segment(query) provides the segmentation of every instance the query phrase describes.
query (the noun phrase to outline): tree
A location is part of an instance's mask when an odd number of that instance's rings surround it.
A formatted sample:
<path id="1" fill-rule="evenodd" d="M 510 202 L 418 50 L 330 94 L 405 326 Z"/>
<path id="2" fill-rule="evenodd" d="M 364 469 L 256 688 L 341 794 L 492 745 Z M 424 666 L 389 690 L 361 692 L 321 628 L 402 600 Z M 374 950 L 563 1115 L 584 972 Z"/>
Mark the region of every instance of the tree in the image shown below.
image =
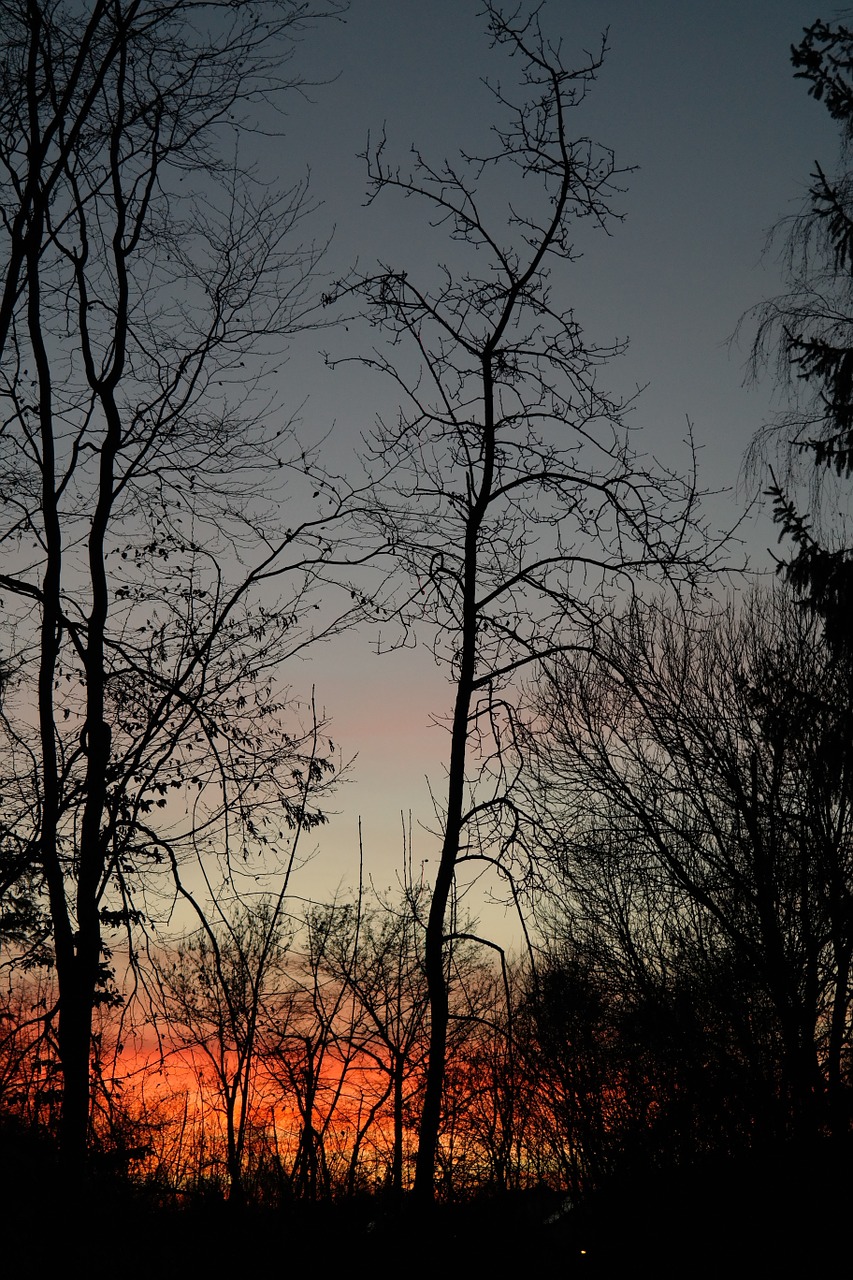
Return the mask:
<path id="1" fill-rule="evenodd" d="M 5 686 L 2 821 L 5 849 L 14 847 L 22 876 L 36 870 L 49 907 L 59 994 L 58 1043 L 64 1081 L 62 1143 L 67 1160 L 80 1164 L 86 1148 L 92 1009 L 99 1001 L 117 1000 L 107 943 L 110 930 L 125 931 L 134 960 L 133 929 L 151 915 L 174 867 L 185 857 L 286 855 L 289 828 L 322 820 L 314 799 L 331 766 L 329 750 L 314 751 L 311 728 L 302 730 L 278 675 L 283 660 L 351 615 L 351 605 L 313 625 L 314 591 L 332 558 L 331 530 L 346 500 L 294 438 L 292 426 L 266 387 L 287 336 L 309 321 L 317 246 L 300 244 L 300 224 L 310 210 L 303 180 L 280 190 L 256 178 L 239 153 L 241 130 L 288 89 L 287 64 L 296 37 L 327 4 L 208 5 L 199 0 L 97 0 L 87 9 L 71 0 L 8 0 L 3 4 L 1 170 L 5 264 L 0 301 L 0 490 L 3 500 Z"/>
<path id="2" fill-rule="evenodd" d="M 538 1093 L 539 1079 L 524 1075 L 523 1048 L 518 1036 L 518 968 L 483 962 L 482 951 L 469 947 L 464 976 L 454 984 L 439 1161 L 448 1199 L 460 1199 L 472 1193 L 516 1191 L 542 1180 L 536 1156 L 527 1141 L 530 1135 L 527 1123 Z M 458 967 L 459 952 L 454 952 L 454 965 Z"/>
<path id="3" fill-rule="evenodd" d="M 351 904 L 308 907 L 304 918 L 301 961 L 292 976 L 289 1018 L 269 1027 L 265 1048 L 266 1069 L 274 1080 L 295 1100 L 300 1126 L 290 1177 L 291 1190 L 309 1200 L 331 1196 L 333 1179 L 325 1143 L 345 1095 L 345 1088 L 359 1053 L 359 1017 L 351 991 L 339 975 L 339 966 L 349 973 L 357 943 L 349 924 L 357 912 Z M 348 1162 L 352 1182 L 353 1159 L 357 1159 L 362 1132 L 357 1124 L 354 1156 Z"/>
<path id="4" fill-rule="evenodd" d="M 521 1041 L 539 1116 L 539 1140 L 562 1184 L 574 1200 L 603 1182 L 612 1170 L 613 1147 L 628 1110 L 621 1096 L 614 1031 L 616 1009 L 610 977 L 576 946 L 556 946 L 552 937 L 548 955 L 542 956 L 536 970 L 528 975 L 527 1001 L 520 1011 Z"/>
<path id="5" fill-rule="evenodd" d="M 206 1066 L 210 1070 L 225 1123 L 226 1153 L 230 1203 L 240 1206 L 245 1202 L 244 1171 L 247 1138 L 250 1132 L 257 1087 L 258 1064 L 266 1021 L 277 1021 L 282 1009 L 273 996 L 281 994 L 283 960 L 288 946 L 281 917 L 282 896 L 275 902 L 265 899 L 251 909 L 242 904 L 216 928 L 205 922 L 198 932 L 163 958 L 158 975 L 164 998 L 163 1013 L 170 1049 L 188 1050 L 192 1066 L 202 1075 Z"/>
<path id="6" fill-rule="evenodd" d="M 421 949 L 422 935 L 420 902 L 423 892 L 408 877 L 401 903 L 388 902 L 378 895 L 366 902 L 362 891 L 356 903 L 335 904 L 327 910 L 326 944 L 322 958 L 323 969 L 353 998 L 357 1028 L 356 1055 L 358 1067 L 383 1081 L 357 1140 L 353 1156 L 353 1171 L 362 1143 L 390 1097 L 391 1105 L 391 1157 L 388 1184 L 391 1196 L 399 1200 L 404 1189 L 405 1119 L 422 1077 L 427 998 Z"/>
<path id="7" fill-rule="evenodd" d="M 492 44 L 506 52 L 519 69 L 524 94 L 516 103 L 500 87 L 492 90 L 501 121 L 493 128 L 494 150 L 435 167 L 416 150 L 411 173 L 388 164 L 385 137 L 367 155 L 371 202 L 400 195 L 426 205 L 433 223 L 447 230 L 452 258 L 421 286 L 407 271 L 384 264 L 343 284 L 334 296 L 357 296 L 372 324 L 388 335 L 390 350 L 376 350 L 364 363 L 391 378 L 404 402 L 395 424 L 378 424 L 370 455 L 376 467 L 375 522 L 392 546 L 405 584 L 395 610 L 405 629 L 431 629 L 434 656 L 446 668 L 454 689 L 446 798 L 441 814 L 441 850 L 426 927 L 425 960 L 430 1010 L 429 1066 L 419 1137 L 416 1191 L 422 1201 L 432 1200 L 448 1027 L 452 906 L 458 873 L 482 861 L 516 885 L 524 851 L 523 818 L 511 791 L 521 762 L 516 751 L 518 719 L 513 690 L 521 676 L 561 649 L 594 644 L 595 629 L 615 598 L 646 577 L 690 578 L 708 559 L 692 482 L 651 465 L 631 449 L 625 405 L 599 389 L 598 369 L 622 344 L 601 348 L 586 338 L 550 269 L 571 263 L 583 225 L 606 231 L 618 217 L 612 209 L 622 175 L 610 150 L 569 134 L 571 110 L 581 103 L 600 69 L 605 47 L 573 69 L 541 30 L 539 8 L 507 17 L 490 1 L 484 8 Z M 488 201 L 506 197 L 506 209 L 487 212 Z"/>
<path id="8" fill-rule="evenodd" d="M 853 128 L 853 28 L 818 21 L 805 30 L 802 42 L 791 50 L 796 77 L 809 81 L 809 93 L 824 105 L 841 128 L 844 158 L 834 176 L 816 164 L 804 210 L 780 226 L 786 233 L 783 251 L 789 286 L 788 292 L 756 308 L 750 315 L 758 321 L 751 355 L 756 373 L 775 354 L 778 375 L 792 396 L 792 408 L 756 438 L 752 451 L 761 462 L 768 443 L 781 441 L 789 458 L 810 457 L 815 514 L 819 514 L 821 483 L 828 472 L 848 479 L 853 472 L 853 342 L 851 298 L 853 275 L 853 178 L 848 161 Z M 773 501 L 775 521 L 793 544 L 793 554 L 778 567 L 792 587 L 823 618 L 831 644 L 850 661 L 853 629 L 853 552 L 832 533 L 812 523 L 772 472 L 769 493 Z"/>
<path id="9" fill-rule="evenodd" d="M 849 1064 L 853 919 L 853 838 L 849 689 L 814 620 L 781 594 L 754 598 L 701 623 L 669 611 L 634 608 L 600 638 L 600 664 L 569 658 L 556 663 L 541 698 L 548 729 L 535 742 L 541 770 L 536 794 L 544 815 L 543 842 L 550 837 L 562 899 L 569 898 L 579 939 L 599 957 L 610 951 L 646 1007 L 670 1005 L 674 981 L 720 1011 L 707 1025 L 726 1023 L 771 1089 L 779 1081 L 776 1134 L 813 1135 L 828 1128 L 843 1134 L 849 1123 Z"/>

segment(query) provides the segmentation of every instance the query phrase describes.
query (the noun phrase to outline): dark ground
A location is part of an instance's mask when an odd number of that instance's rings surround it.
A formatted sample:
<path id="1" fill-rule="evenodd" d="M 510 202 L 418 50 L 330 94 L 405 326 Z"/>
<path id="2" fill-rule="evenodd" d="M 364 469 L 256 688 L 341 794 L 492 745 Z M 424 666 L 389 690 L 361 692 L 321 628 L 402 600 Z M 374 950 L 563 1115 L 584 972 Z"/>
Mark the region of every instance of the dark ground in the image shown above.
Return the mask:
<path id="1" fill-rule="evenodd" d="M 76 1189 L 75 1204 L 69 1204 L 48 1148 L 0 1132 L 0 1194 L 2 1198 L 0 1273 L 36 1277 L 61 1274 L 136 1278 L 277 1276 L 375 1278 L 396 1274 L 450 1280 L 455 1277 L 666 1276 L 816 1275 L 849 1266 L 850 1228 L 853 1223 L 853 1152 L 823 1144 L 804 1151 L 783 1150 L 740 1162 L 716 1160 L 680 1173 L 639 1175 L 603 1190 L 569 1211 L 563 1198 L 550 1192 L 480 1198 L 456 1207 L 439 1206 L 426 1218 L 407 1206 L 395 1213 L 371 1200 L 334 1204 L 296 1204 L 286 1211 L 237 1211 L 222 1202 L 175 1210 L 156 1209 L 114 1178 L 93 1177 Z"/>

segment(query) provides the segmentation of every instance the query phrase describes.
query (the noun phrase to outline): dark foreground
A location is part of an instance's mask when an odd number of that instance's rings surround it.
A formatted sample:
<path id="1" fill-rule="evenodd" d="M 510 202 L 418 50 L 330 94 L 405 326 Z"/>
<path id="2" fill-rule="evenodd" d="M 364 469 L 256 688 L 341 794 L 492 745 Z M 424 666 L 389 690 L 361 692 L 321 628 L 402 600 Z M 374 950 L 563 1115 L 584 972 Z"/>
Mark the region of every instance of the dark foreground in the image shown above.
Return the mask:
<path id="1" fill-rule="evenodd" d="M 853 1190 L 853 1153 L 825 1144 L 800 1152 L 784 1150 L 744 1161 L 716 1161 L 668 1175 L 646 1173 L 609 1187 L 573 1209 L 559 1195 L 546 1191 L 478 1198 L 458 1206 L 440 1206 L 427 1216 L 406 1205 L 396 1211 L 372 1199 L 336 1204 L 296 1204 L 286 1211 L 236 1210 L 223 1203 L 200 1204 L 178 1210 L 155 1207 L 128 1186 L 97 1176 L 78 1188 L 72 1205 L 49 1163 L 41 1165 L 15 1141 L 0 1143 L 3 1241 L 1 1253 L 4 1277 L 93 1274 L 156 1278 L 291 1275 L 353 1278 L 401 1273 L 405 1276 L 468 1277 L 610 1275 L 760 1275 L 774 1272 L 819 1275 L 846 1254 Z"/>

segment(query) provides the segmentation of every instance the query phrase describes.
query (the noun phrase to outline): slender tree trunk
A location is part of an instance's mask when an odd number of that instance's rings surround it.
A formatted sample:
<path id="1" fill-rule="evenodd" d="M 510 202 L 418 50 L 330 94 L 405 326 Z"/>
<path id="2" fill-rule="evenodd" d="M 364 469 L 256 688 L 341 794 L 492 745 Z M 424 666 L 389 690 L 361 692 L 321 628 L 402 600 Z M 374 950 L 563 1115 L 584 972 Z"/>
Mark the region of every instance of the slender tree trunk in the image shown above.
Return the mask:
<path id="1" fill-rule="evenodd" d="M 404 1138 L 403 1115 L 403 1095 L 405 1056 L 398 1052 L 394 1054 L 393 1073 L 393 1111 L 394 1141 L 392 1175 L 392 1193 L 395 1200 L 401 1200 L 403 1188 L 403 1150 Z"/>
<path id="2" fill-rule="evenodd" d="M 479 488 L 475 488 L 472 475 L 468 474 L 468 514 L 466 518 L 461 649 L 452 730 L 445 834 L 427 922 L 424 957 L 430 1016 L 430 1032 L 426 1087 L 420 1123 L 414 1187 L 415 1200 L 423 1205 L 433 1202 L 435 1191 L 435 1169 L 445 1071 L 449 1006 L 448 980 L 445 970 L 445 922 L 459 854 L 463 820 L 469 726 L 475 682 L 478 639 L 477 582 L 480 531 L 492 494 L 495 440 L 494 394 L 492 372 L 492 344 L 486 347 L 482 360 L 484 425 L 482 469 Z"/>
<path id="3" fill-rule="evenodd" d="M 106 632 L 110 599 L 105 559 L 106 540 L 115 500 L 115 466 L 122 439 L 122 421 L 114 392 L 124 372 L 129 324 L 129 287 L 125 247 L 126 209 L 121 187 L 121 149 L 125 123 L 123 89 L 128 50 L 123 43 L 118 50 L 117 106 L 111 132 L 110 150 L 116 218 L 112 241 L 112 255 L 116 278 L 115 339 L 108 366 L 103 372 L 98 365 L 89 331 L 89 298 L 86 271 L 88 260 L 88 237 L 85 208 L 78 206 L 80 249 L 75 259 L 80 346 L 87 379 L 105 417 L 105 435 L 100 448 L 96 499 L 88 539 L 88 563 L 91 599 L 85 642 L 86 716 L 81 742 L 86 756 L 85 797 L 80 833 L 76 898 L 76 952 L 71 1003 L 61 996 L 70 1025 L 66 1028 L 63 1091 L 63 1131 L 66 1144 L 78 1160 L 85 1157 L 90 1097 L 89 1066 L 93 1010 L 97 988 L 101 982 L 102 944 L 100 909 L 106 863 L 106 835 L 103 829 L 108 797 L 108 776 L 112 746 L 110 725 L 106 722 Z"/>
<path id="4" fill-rule="evenodd" d="M 89 1052 L 91 1029 L 91 1002 L 87 1014 L 85 994 L 80 985 L 80 963 L 68 907 L 60 847 L 61 786 L 59 761 L 57 756 L 54 693 L 62 629 L 61 584 L 63 549 L 57 497 L 52 385 L 49 359 L 42 335 L 40 262 L 39 257 L 40 234 L 33 234 L 27 260 L 28 326 L 38 378 L 42 498 L 46 563 L 42 583 L 38 705 L 42 783 L 40 854 L 49 896 L 59 995 L 58 1045 L 63 1075 L 63 1094 L 60 1127 L 62 1157 L 73 1167 L 81 1166 L 85 1158 L 88 1126 Z M 37 137 L 36 102 L 32 102 L 32 131 Z"/>
<path id="5" fill-rule="evenodd" d="M 229 1184 L 228 1193 L 228 1203 L 231 1208 L 240 1209 L 245 1205 L 245 1193 L 242 1176 L 242 1115 L 238 1121 L 237 1115 L 239 1086 L 237 1076 L 230 1082 L 223 1070 L 223 1082 L 226 1111 L 227 1159 Z"/>

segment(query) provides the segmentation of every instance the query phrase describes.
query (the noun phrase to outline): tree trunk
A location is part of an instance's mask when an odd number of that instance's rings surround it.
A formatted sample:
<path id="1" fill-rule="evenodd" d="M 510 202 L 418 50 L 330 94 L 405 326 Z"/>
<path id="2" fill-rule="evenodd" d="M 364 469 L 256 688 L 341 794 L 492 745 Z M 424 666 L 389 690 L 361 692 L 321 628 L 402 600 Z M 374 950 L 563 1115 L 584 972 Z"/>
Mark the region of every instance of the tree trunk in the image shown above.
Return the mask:
<path id="1" fill-rule="evenodd" d="M 452 730 L 444 842 L 430 906 L 425 939 L 425 961 L 430 1017 L 430 1035 L 425 1096 L 420 1123 L 414 1190 L 415 1199 L 422 1204 L 433 1202 L 435 1190 L 435 1168 L 445 1070 L 449 1003 L 448 981 L 445 971 L 445 921 L 458 860 L 462 828 L 470 715 L 474 693 L 478 637 L 477 579 L 480 530 L 492 495 L 495 446 L 495 414 L 492 363 L 493 343 L 486 346 L 482 359 L 482 377 L 484 421 L 482 470 L 478 489 L 470 470 L 468 474 L 468 510 L 465 528 L 465 541 L 461 649 Z"/>
<path id="2" fill-rule="evenodd" d="M 59 995 L 58 1046 L 64 1082 L 59 1135 L 63 1160 L 73 1169 L 82 1168 L 86 1156 L 89 1108 L 89 1058 L 91 1041 L 92 991 L 87 992 L 79 949 L 69 913 L 64 873 L 60 856 L 60 763 L 57 755 L 54 692 L 62 630 L 61 583 L 63 550 L 57 496 L 52 384 L 49 360 L 42 334 L 40 265 L 38 248 L 42 235 L 33 233 L 27 259 L 28 327 L 38 376 L 43 515 L 46 562 L 42 583 L 38 703 L 42 780 L 40 855 L 49 897 Z M 37 132 L 34 102 L 32 128 Z"/>
<path id="3" fill-rule="evenodd" d="M 395 1201 L 399 1201 L 402 1197 L 403 1183 L 403 1146 L 404 1140 L 403 1117 L 403 1093 L 405 1058 L 403 1054 L 395 1053 L 393 1069 L 393 1108 L 394 1142 L 392 1172 L 392 1194 Z"/>

